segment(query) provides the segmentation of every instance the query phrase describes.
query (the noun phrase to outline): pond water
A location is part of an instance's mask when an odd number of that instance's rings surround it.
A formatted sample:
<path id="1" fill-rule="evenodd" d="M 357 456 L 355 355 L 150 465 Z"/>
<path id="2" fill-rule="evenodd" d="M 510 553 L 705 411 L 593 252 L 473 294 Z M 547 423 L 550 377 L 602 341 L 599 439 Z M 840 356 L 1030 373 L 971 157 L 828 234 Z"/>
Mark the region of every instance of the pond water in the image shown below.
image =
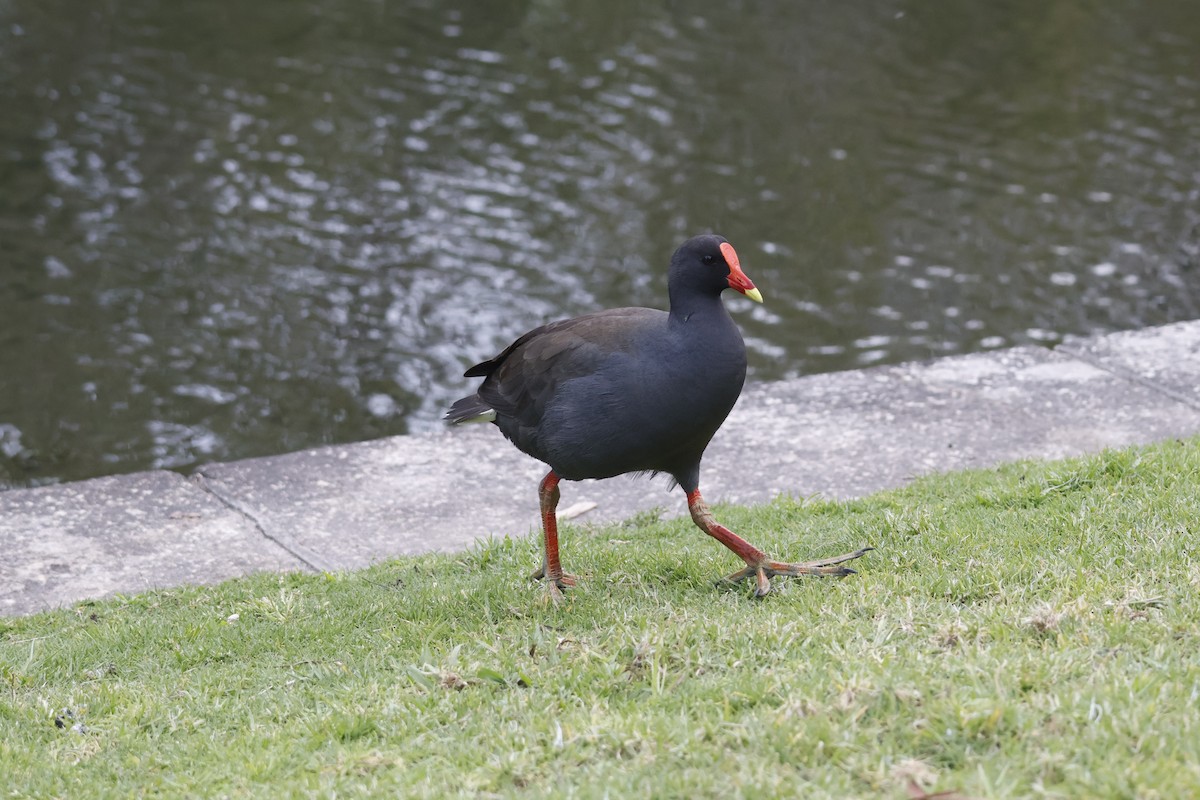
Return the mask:
<path id="1" fill-rule="evenodd" d="M 728 298 L 750 346 L 751 381 L 1057 340 L 1063 337 L 1200 317 L 1200 3 L 1066 0 L 933 4 L 900 0 L 641 3 L 334 0 L 132 0 L 86 4 L 61 0 L 10 0 L 0 8 L 0 488 L 237 458 L 434 428 L 445 404 L 472 389 L 461 371 L 540 322 L 615 305 L 665 306 L 665 266 L 674 247 L 690 234 L 714 229 L 730 238 L 767 303 Z"/>

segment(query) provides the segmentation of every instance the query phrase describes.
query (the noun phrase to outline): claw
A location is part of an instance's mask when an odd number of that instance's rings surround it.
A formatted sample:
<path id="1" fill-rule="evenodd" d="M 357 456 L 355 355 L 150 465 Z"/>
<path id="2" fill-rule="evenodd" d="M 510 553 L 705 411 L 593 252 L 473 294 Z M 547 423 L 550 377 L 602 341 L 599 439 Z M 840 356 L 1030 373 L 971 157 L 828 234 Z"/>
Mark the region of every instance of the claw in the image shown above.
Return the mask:
<path id="1" fill-rule="evenodd" d="M 760 597 L 766 596 L 770 590 L 770 583 L 765 570 L 764 566 L 759 566 L 756 570 L 756 595 Z"/>

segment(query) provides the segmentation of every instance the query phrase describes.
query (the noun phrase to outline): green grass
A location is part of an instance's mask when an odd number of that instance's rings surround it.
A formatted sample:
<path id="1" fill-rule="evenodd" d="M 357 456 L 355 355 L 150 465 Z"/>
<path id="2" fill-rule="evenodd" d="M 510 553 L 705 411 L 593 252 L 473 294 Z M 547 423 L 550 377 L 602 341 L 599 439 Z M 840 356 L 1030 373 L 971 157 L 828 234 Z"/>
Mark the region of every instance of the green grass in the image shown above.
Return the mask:
<path id="1" fill-rule="evenodd" d="M 166 796 L 893 797 L 946 790 L 973 797 L 1186 797 L 1200 792 L 1200 439 L 1052 463 L 1031 463 L 923 479 L 911 487 L 857 501 L 783 500 L 762 508 L 718 507 L 717 518 L 776 556 L 800 560 L 874 544 L 849 579 L 778 579 L 770 597 L 755 600 L 747 587 L 714 587 L 713 580 L 739 564 L 685 520 L 658 522 L 645 516 L 624 526 L 566 528 L 563 560 L 584 582 L 557 608 L 525 577 L 540 561 L 536 539 L 493 541 L 462 555 L 407 558 L 355 573 L 258 577 L 82 604 L 64 611 L 0 621 L 0 794 L 37 797 Z"/>

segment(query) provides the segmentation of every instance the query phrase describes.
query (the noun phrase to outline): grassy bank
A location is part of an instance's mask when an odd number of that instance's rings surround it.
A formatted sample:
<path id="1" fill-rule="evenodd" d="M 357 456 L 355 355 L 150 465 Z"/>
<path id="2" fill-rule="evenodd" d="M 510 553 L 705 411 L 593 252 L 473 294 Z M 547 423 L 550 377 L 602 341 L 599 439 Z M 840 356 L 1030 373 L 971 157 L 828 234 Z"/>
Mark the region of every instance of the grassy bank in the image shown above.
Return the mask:
<path id="1" fill-rule="evenodd" d="M 762 508 L 716 508 L 718 518 L 776 556 L 798 560 L 874 545 L 850 579 L 775 580 L 776 592 L 757 601 L 746 587 L 714 587 L 713 579 L 739 565 L 686 520 L 565 529 L 564 566 L 584 580 L 557 608 L 526 577 L 540 559 L 535 539 L 493 542 L 464 555 L 401 559 L 347 575 L 272 575 L 78 605 L 66 611 L 0 621 L 0 792 L 13 796 L 468 796 L 906 797 L 945 790 L 973 797 L 1181 797 L 1200 793 L 1200 439 L 1055 463 L 1022 463 L 994 471 L 939 476 L 859 501 L 783 500 Z"/>

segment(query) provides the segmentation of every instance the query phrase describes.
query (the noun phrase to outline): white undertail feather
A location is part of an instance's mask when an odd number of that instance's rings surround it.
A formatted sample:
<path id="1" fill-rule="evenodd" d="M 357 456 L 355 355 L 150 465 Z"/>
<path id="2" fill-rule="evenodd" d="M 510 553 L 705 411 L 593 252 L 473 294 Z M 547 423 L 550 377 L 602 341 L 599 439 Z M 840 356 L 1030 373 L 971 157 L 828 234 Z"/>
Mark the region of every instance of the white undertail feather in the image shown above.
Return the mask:
<path id="1" fill-rule="evenodd" d="M 492 422 L 496 419 L 496 411 L 493 409 L 488 409 L 487 411 L 479 415 L 464 419 L 457 423 L 458 424 L 483 423 Z"/>

